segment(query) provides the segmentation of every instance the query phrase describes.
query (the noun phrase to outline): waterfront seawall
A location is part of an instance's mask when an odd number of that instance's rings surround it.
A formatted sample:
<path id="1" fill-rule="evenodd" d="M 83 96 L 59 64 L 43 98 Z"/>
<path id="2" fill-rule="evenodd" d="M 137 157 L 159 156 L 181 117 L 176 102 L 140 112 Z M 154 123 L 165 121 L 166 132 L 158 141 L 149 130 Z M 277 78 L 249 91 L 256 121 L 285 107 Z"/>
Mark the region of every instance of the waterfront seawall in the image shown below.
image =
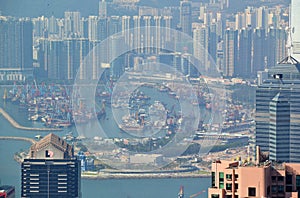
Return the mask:
<path id="1" fill-rule="evenodd" d="M 61 129 L 53 128 L 40 128 L 28 127 L 22 126 L 18 123 L 4 110 L 2 109 L 4 108 L 0 108 L 0 114 L 3 115 L 4 118 L 8 121 L 9 121 L 12 126 L 18 129 L 34 131 L 61 131 Z"/>
<path id="2" fill-rule="evenodd" d="M 12 140 L 21 141 L 25 141 L 29 142 L 33 144 L 37 142 L 36 141 L 30 138 L 23 137 L 19 137 L 5 136 L 0 136 L 0 140 Z"/>

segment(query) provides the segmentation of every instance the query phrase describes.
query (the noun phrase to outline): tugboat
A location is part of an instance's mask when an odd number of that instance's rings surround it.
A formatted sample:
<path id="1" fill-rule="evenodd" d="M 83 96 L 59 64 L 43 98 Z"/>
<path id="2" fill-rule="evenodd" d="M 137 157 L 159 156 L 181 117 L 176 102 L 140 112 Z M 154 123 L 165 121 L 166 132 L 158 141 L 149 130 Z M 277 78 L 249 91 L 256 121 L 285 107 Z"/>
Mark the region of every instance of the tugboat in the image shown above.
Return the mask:
<path id="1" fill-rule="evenodd" d="M 182 186 L 181 185 L 180 190 L 178 194 L 178 198 L 184 198 L 184 187 Z"/>

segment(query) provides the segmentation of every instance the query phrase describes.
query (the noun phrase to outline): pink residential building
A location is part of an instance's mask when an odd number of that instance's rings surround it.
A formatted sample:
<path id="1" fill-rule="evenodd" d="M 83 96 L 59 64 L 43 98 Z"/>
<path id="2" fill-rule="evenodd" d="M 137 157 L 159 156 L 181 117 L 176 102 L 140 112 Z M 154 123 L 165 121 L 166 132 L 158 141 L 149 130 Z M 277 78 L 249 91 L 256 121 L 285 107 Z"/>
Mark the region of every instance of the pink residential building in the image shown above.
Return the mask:
<path id="1" fill-rule="evenodd" d="M 298 198 L 298 191 L 300 191 L 300 164 L 289 163 L 277 164 L 266 161 L 267 162 L 259 163 L 249 162 L 243 163 L 240 161 L 222 161 L 218 160 L 212 163 L 212 187 L 208 189 L 208 198 L 232 198 L 253 197 L 257 197 L 264 198 L 262 197 L 278 198 L 291 197 Z"/>

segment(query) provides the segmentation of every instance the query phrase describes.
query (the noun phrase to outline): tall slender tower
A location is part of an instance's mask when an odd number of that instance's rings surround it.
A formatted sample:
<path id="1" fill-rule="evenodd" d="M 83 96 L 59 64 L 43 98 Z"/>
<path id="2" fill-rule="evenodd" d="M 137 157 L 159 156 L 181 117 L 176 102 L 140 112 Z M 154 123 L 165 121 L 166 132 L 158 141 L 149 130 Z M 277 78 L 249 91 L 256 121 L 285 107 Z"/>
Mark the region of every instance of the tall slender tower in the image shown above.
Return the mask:
<path id="1" fill-rule="evenodd" d="M 134 29 L 133 32 L 133 46 L 135 51 L 139 53 L 141 52 L 141 16 L 133 16 Z"/>
<path id="2" fill-rule="evenodd" d="M 235 70 L 236 70 L 235 66 L 237 62 L 237 31 L 236 31 L 232 29 L 228 29 L 225 31 L 224 38 L 224 60 L 223 75 L 228 77 L 230 76 L 234 76 L 235 74 Z"/>
<path id="3" fill-rule="evenodd" d="M 300 5 L 300 1 L 298 0 L 291 0 L 291 18 L 290 16 L 291 21 L 292 37 L 293 51 L 292 53 L 293 57 L 300 61 L 300 11 L 299 13 Z"/>
<path id="4" fill-rule="evenodd" d="M 101 0 L 99 3 L 99 17 L 102 18 L 107 18 L 107 4 L 105 0 Z"/>
<path id="5" fill-rule="evenodd" d="M 209 33 L 208 28 L 206 25 L 202 24 L 203 25 L 198 25 L 193 31 L 193 48 L 194 56 L 200 60 L 203 65 L 205 65 L 205 69 L 208 69 L 208 41 L 209 41 L 208 37 Z"/>
<path id="6" fill-rule="evenodd" d="M 192 34 L 192 6 L 190 1 L 188 0 L 184 0 L 180 2 L 180 25 L 182 29 L 182 33 L 183 32 L 191 36 Z"/>

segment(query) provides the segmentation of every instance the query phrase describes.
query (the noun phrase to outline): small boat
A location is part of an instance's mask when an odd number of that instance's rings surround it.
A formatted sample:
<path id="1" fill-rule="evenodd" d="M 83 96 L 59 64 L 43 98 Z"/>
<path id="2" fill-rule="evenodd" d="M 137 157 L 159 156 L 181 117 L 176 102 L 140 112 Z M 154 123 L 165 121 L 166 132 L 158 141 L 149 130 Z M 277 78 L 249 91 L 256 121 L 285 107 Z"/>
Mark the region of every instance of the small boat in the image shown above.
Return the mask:
<path id="1" fill-rule="evenodd" d="M 36 121 L 38 120 L 39 116 L 38 114 L 34 114 L 36 115 L 32 115 L 29 120 Z"/>
<path id="2" fill-rule="evenodd" d="M 5 100 L 7 99 L 7 89 L 6 88 L 4 89 L 3 100 Z"/>
<path id="3" fill-rule="evenodd" d="M 184 187 L 182 186 L 181 185 L 180 190 L 178 194 L 178 198 L 184 198 Z"/>

